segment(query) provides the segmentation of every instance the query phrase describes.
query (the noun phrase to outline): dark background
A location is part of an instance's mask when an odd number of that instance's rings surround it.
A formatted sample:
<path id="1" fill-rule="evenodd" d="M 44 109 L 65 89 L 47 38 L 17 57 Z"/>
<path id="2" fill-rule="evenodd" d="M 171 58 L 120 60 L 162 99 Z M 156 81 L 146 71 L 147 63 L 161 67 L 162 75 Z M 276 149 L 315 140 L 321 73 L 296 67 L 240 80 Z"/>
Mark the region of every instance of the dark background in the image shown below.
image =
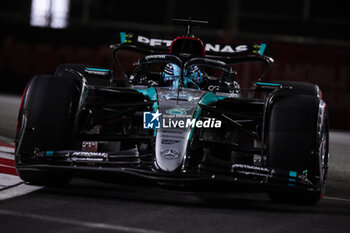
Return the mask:
<path id="1" fill-rule="evenodd" d="M 35 74 L 54 73 L 55 68 L 61 63 L 81 63 L 112 68 L 118 74 L 117 68 L 113 63 L 109 45 L 120 31 L 135 32 L 149 37 L 170 39 L 184 32 L 183 28 L 170 24 L 172 18 L 189 18 L 210 21 L 206 27 L 194 31 L 204 42 L 237 43 L 269 43 L 274 49 L 275 63 L 265 80 L 276 80 L 283 79 L 310 82 L 318 84 L 329 107 L 331 128 L 349 130 L 350 124 L 350 17 L 347 1 L 291 0 L 268 0 L 264 1 L 246 0 L 187 1 L 183 0 L 155 1 L 80 0 L 70 0 L 68 20 L 68 26 L 63 29 L 55 29 L 48 27 L 30 27 L 31 0 L 0 1 L 0 92 L 4 93 L 21 94 L 28 80 Z M 239 80 L 244 87 L 253 80 L 254 67 L 246 67 L 242 68 Z M 46 20 L 51 21 L 50 13 Z"/>

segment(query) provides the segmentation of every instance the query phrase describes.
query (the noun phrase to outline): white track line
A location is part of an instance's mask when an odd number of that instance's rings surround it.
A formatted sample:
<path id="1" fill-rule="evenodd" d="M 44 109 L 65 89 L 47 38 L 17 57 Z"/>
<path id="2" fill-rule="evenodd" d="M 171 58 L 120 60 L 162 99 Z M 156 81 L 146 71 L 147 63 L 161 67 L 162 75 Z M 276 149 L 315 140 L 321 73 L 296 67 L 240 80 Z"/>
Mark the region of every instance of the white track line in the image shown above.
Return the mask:
<path id="1" fill-rule="evenodd" d="M 14 148 L 10 147 L 0 146 L 0 152 L 10 153 L 14 153 L 15 152 Z"/>
<path id="2" fill-rule="evenodd" d="M 38 186 L 28 185 L 24 184 L 22 180 L 18 177 L 14 177 L 18 179 L 17 183 L 15 183 L 12 185 L 4 188 L 0 193 L 0 201 L 16 197 L 25 195 L 27 194 L 43 188 L 42 186 Z"/>
<path id="3" fill-rule="evenodd" d="M 140 228 L 128 227 L 119 225 L 115 225 L 98 222 L 89 222 L 58 217 L 42 215 L 35 214 L 29 213 L 18 212 L 0 209 L 0 215 L 3 215 L 15 217 L 24 218 L 43 221 L 50 222 L 65 224 L 74 225 L 81 227 L 93 228 L 97 229 L 108 230 L 112 230 L 120 232 L 146 233 L 160 233 L 159 231 L 149 230 Z"/>
<path id="4" fill-rule="evenodd" d="M 4 173 L 0 173 L 0 200 L 11 198 L 11 195 L 9 195 L 3 190 L 9 189 L 22 183 L 24 182 L 18 177 L 19 176 L 12 174 L 14 173 L 8 174 Z M 14 154 L 12 153 L 5 153 L 1 151 L 5 151 L 1 149 L 4 148 L 13 149 L 14 148 L 4 147 L 0 146 L 0 157 L 1 159 L 14 160 Z M 1 169 L 5 168 L 6 169 L 16 169 L 12 166 L 11 166 L 4 164 L 0 164 L 0 170 L 0 171 L 4 171 Z"/>
<path id="5" fill-rule="evenodd" d="M 325 196 L 324 199 L 332 200 L 341 201 L 350 202 L 350 199 L 342 198 L 335 197 L 331 197 Z"/>
<path id="6" fill-rule="evenodd" d="M 14 154 L 6 153 L 4 153 L 0 151 L 0 158 L 9 159 L 10 160 L 14 160 L 15 158 L 14 159 Z"/>
<path id="7" fill-rule="evenodd" d="M 22 180 L 17 176 L 9 174 L 0 174 L 0 200 L 1 200 L 6 197 L 11 197 L 11 195 L 7 194 L 3 194 L 4 190 L 9 189 L 22 183 L 23 183 L 23 180 Z"/>

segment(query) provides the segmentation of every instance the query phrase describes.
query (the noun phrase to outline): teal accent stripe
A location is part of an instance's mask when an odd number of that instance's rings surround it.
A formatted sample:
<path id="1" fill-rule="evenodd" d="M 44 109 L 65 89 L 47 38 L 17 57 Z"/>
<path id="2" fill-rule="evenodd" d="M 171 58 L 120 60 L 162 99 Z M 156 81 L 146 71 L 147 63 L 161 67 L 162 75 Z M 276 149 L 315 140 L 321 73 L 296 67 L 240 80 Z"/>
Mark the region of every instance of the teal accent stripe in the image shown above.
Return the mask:
<path id="1" fill-rule="evenodd" d="M 258 53 L 261 55 L 263 55 L 265 51 L 266 47 L 266 44 L 262 44 L 261 43 L 260 48 Z"/>
<path id="2" fill-rule="evenodd" d="M 218 101 L 219 100 L 222 100 L 228 97 L 224 96 L 217 96 Z"/>
<path id="3" fill-rule="evenodd" d="M 207 105 L 213 102 L 215 102 L 219 100 L 221 100 L 227 97 L 223 96 L 217 96 L 212 92 L 207 92 L 201 99 L 199 103 L 200 104 Z"/>
<path id="4" fill-rule="evenodd" d="M 289 174 L 290 177 L 297 177 L 297 172 L 293 171 L 290 171 Z"/>
<path id="5" fill-rule="evenodd" d="M 105 69 L 95 68 L 86 67 L 85 69 L 87 70 L 94 71 L 109 72 L 110 70 L 109 69 Z"/>
<path id="6" fill-rule="evenodd" d="M 260 82 L 256 82 L 256 84 L 261 85 L 274 86 L 279 86 L 282 84 L 270 83 Z"/>
<path id="7" fill-rule="evenodd" d="M 124 32 L 120 32 L 120 37 L 121 43 L 125 43 L 126 39 L 126 33 Z"/>
<path id="8" fill-rule="evenodd" d="M 46 151 L 46 156 L 51 157 L 53 156 L 54 152 L 55 151 Z"/>
<path id="9" fill-rule="evenodd" d="M 157 93 L 154 87 L 151 87 L 147 89 L 134 89 L 145 96 L 147 96 L 150 100 L 157 101 Z M 155 102 L 152 107 L 155 112 L 158 108 L 159 107 L 157 102 Z"/>

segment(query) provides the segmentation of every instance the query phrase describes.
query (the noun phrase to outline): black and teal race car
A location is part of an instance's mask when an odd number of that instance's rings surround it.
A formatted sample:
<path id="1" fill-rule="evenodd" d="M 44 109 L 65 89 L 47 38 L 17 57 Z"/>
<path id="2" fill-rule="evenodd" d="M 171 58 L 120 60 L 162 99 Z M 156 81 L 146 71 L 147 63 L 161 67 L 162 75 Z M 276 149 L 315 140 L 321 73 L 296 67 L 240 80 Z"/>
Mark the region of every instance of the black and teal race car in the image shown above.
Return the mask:
<path id="1" fill-rule="evenodd" d="M 203 22 L 188 20 L 177 20 L 187 26 L 186 34 L 171 40 L 156 39 L 125 32 L 120 33 L 119 42 L 111 46 L 116 63 L 120 66 L 121 74 L 116 79 L 111 69 L 73 64 L 60 65 L 54 75 L 37 75 L 30 80 L 25 90 L 19 112 L 16 139 L 16 167 L 19 175 L 23 180 L 33 184 L 50 185 L 67 183 L 74 177 L 85 177 L 127 182 L 132 182 L 136 179 L 168 187 L 184 187 L 196 190 L 209 189 L 228 191 L 246 187 L 268 192 L 273 201 L 294 201 L 312 204 L 319 201 L 326 187 L 327 168 L 329 152 L 328 143 L 328 117 L 327 106 L 317 85 L 290 81 L 262 82 L 265 71 L 250 88 L 241 88 L 238 82 L 240 75 L 232 68 L 234 64 L 261 60 L 269 69 L 273 62 L 271 46 L 263 43 L 234 45 L 206 44 L 192 34 L 192 26 Z M 137 58 L 133 63 L 128 64 L 122 59 Z"/>

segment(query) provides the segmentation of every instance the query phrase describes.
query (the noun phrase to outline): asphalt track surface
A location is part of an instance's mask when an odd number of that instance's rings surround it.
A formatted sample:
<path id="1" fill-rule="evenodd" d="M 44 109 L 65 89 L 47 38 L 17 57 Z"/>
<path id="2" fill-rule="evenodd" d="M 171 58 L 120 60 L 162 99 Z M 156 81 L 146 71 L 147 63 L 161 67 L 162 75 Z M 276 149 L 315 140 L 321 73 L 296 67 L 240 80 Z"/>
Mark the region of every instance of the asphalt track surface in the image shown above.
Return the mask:
<path id="1" fill-rule="evenodd" d="M 8 196 L 0 201 L 0 232 L 58 232 L 62 233 L 91 232 L 199 232 L 335 232 L 350 232 L 350 133 L 332 131 L 330 137 L 330 149 L 331 155 L 328 187 L 325 198 L 315 206 L 308 206 L 274 203 L 269 200 L 265 193 L 252 193 L 239 191 L 229 194 L 204 193 L 200 197 L 190 192 L 184 192 L 165 190 L 158 187 L 137 187 L 125 185 L 119 185 L 81 179 L 74 179 L 69 185 L 64 187 L 47 188 L 22 184 L 0 191 L 0 193 Z M 0 139 L 10 142 L 14 136 L 19 99 L 18 97 L 0 95 Z"/>

